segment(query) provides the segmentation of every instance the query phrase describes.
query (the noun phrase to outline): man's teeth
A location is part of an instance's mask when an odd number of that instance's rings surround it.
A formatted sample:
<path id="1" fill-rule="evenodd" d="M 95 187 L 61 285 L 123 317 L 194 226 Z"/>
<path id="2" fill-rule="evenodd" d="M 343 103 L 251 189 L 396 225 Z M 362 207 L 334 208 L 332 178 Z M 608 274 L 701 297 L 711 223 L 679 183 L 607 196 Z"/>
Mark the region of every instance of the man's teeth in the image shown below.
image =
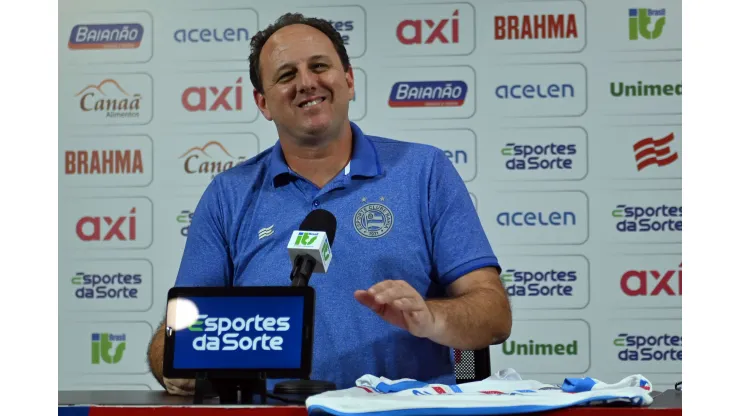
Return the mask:
<path id="1" fill-rule="evenodd" d="M 323 101 L 323 98 L 321 98 L 311 101 L 308 102 L 302 105 L 302 108 L 310 107 L 311 106 L 319 103 Z"/>

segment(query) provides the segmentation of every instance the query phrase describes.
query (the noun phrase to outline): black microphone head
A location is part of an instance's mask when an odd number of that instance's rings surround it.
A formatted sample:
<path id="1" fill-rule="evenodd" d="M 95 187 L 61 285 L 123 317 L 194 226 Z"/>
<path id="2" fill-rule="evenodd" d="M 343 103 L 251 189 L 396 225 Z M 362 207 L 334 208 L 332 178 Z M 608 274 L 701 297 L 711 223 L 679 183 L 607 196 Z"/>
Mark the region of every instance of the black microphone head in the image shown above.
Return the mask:
<path id="1" fill-rule="evenodd" d="M 326 233 L 329 241 L 330 246 L 333 245 L 333 241 L 335 236 L 337 224 L 335 216 L 330 212 L 323 209 L 317 209 L 311 211 L 306 217 L 300 225 L 299 230 L 304 231 L 321 231 Z"/>

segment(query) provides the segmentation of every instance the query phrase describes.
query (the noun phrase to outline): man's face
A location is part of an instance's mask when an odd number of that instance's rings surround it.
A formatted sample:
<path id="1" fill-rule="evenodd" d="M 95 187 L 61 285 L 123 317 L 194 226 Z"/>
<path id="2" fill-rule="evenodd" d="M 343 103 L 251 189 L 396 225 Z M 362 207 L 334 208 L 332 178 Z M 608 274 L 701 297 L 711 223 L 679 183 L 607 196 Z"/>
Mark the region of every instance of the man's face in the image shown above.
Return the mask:
<path id="1" fill-rule="evenodd" d="M 255 102 L 266 119 L 275 122 L 279 130 L 299 139 L 309 139 L 317 136 L 336 135 L 347 118 L 349 102 L 354 95 L 354 80 L 351 68 L 345 73 L 338 55 L 329 38 L 320 31 L 310 26 L 297 24 L 285 27 L 277 31 L 269 38 L 260 54 L 260 68 L 264 95 L 254 91 Z"/>

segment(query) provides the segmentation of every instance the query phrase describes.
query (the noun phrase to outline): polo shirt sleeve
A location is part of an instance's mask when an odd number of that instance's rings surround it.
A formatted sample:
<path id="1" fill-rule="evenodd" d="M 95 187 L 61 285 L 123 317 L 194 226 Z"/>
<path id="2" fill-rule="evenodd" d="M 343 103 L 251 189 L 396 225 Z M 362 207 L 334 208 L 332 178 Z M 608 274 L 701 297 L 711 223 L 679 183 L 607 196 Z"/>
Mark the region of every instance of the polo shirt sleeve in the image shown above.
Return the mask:
<path id="1" fill-rule="evenodd" d="M 445 286 L 453 282 L 458 278 L 477 269 L 492 266 L 501 271 L 498 260 L 485 233 L 466 185 L 452 163 L 441 150 L 435 148 L 430 174 L 428 198 L 432 244 L 432 258 L 438 282 Z"/>
<path id="2" fill-rule="evenodd" d="M 175 284 L 175 286 L 226 286 L 233 271 L 233 264 L 230 257 L 224 224 L 225 220 L 223 213 L 220 187 L 217 175 L 204 192 L 194 212 L 189 229 L 185 247 Z"/>

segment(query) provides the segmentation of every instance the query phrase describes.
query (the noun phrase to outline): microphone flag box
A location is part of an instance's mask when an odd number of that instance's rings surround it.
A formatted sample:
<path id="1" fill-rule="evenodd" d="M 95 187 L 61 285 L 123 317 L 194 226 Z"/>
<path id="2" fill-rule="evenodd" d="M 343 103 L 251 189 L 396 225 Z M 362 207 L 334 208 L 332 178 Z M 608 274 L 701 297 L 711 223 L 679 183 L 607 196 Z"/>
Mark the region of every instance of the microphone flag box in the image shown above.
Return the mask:
<path id="1" fill-rule="evenodd" d="M 332 258 L 332 254 L 330 245 L 327 234 L 321 231 L 300 231 L 298 230 L 293 232 L 288 245 L 288 249 L 291 263 L 294 263 L 296 257 L 302 255 L 308 255 L 316 261 L 315 272 L 322 273 L 326 273 Z"/>

